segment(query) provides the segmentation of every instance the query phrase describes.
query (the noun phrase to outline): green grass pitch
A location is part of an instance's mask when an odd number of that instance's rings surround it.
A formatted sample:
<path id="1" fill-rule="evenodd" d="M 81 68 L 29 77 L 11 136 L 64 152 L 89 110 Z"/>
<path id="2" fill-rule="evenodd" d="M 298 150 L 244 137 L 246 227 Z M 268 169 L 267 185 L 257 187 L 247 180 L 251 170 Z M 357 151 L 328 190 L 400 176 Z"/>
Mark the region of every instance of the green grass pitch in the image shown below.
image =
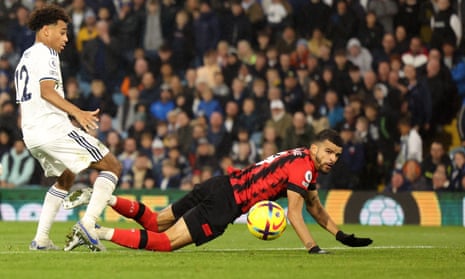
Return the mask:
<path id="1" fill-rule="evenodd" d="M 423 227 L 415 226 L 387 227 L 383 226 L 377 227 L 346 225 L 342 227 L 346 232 L 353 232 L 360 236 L 370 236 L 375 242 L 368 248 L 349 248 L 338 243 L 332 236 L 316 225 L 311 225 L 310 230 L 321 247 L 331 252 L 327 255 L 308 255 L 302 246 L 290 225 L 280 239 L 269 241 L 261 241 L 251 236 L 243 224 L 231 225 L 223 236 L 201 247 L 189 246 L 172 253 L 152 252 L 127 249 L 105 242 L 109 251 L 101 253 L 93 253 L 81 246 L 72 252 L 52 251 L 29 251 L 28 246 L 36 227 L 36 223 L 20 222 L 0 222 L 0 278 L 58 278 L 62 279 L 83 278 L 174 278 L 239 278 L 243 279 L 254 278 L 406 278 L 465 278 L 465 227 Z M 63 244 L 66 234 L 73 223 L 54 223 L 52 238 L 56 244 Z M 107 226 L 134 227 L 132 223 L 106 223 Z"/>

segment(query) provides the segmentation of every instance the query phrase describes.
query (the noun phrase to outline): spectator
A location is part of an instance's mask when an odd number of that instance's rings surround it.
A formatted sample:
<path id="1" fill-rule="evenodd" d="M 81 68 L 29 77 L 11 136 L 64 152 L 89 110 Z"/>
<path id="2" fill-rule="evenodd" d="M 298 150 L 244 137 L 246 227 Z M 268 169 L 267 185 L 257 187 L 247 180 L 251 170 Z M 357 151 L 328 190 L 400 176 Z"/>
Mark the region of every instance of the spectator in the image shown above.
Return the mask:
<path id="1" fill-rule="evenodd" d="M 232 143 L 230 155 L 236 168 L 243 168 L 257 161 L 258 152 L 255 143 L 251 138 L 249 133 L 244 129 L 240 129 L 238 132 L 237 137 Z"/>
<path id="2" fill-rule="evenodd" d="M 254 31 L 254 33 L 262 28 L 264 24 L 265 18 L 264 12 L 262 7 L 260 3 L 254 0 L 242 0 L 242 6 L 247 17 L 252 25 L 252 27 Z"/>
<path id="3" fill-rule="evenodd" d="M 319 110 L 321 115 L 328 118 L 330 127 L 334 129 L 339 122 L 343 120 L 343 114 L 344 108 L 340 105 L 338 97 L 338 94 L 333 90 L 331 89 L 326 92 L 325 97 L 325 101 L 323 105 L 321 106 Z"/>
<path id="4" fill-rule="evenodd" d="M 427 54 L 428 54 L 427 50 L 423 45 L 419 37 L 412 37 L 410 40 L 409 48 L 407 52 L 403 53 L 401 57 L 402 61 L 405 65 L 412 65 L 417 69 L 426 64 L 426 63 L 428 59 Z"/>
<path id="5" fill-rule="evenodd" d="M 451 187 L 450 185 L 451 190 L 456 191 L 464 191 L 465 189 L 465 152 L 463 151 L 458 151 L 454 153 L 453 154 L 453 169 L 451 177 Z"/>
<path id="6" fill-rule="evenodd" d="M 286 134 L 287 136 L 283 138 L 283 143 L 282 148 L 288 150 L 286 149 L 290 149 L 307 146 L 309 142 L 312 142 L 315 136 L 314 130 L 313 126 L 307 123 L 304 112 L 297 112 L 293 114 L 292 126 L 287 129 Z"/>
<path id="7" fill-rule="evenodd" d="M 159 186 L 161 190 L 174 189 L 179 189 L 181 181 L 181 177 L 179 168 L 177 168 L 175 164 L 169 160 L 164 160 L 162 164 L 162 178 L 160 182 Z"/>
<path id="8" fill-rule="evenodd" d="M 232 156 L 233 160 L 233 164 L 234 168 L 238 169 L 242 169 L 246 167 L 255 162 L 255 158 L 252 157 L 251 152 L 252 154 L 251 148 L 251 144 L 248 142 L 238 142 L 237 145 L 237 153 L 233 152 Z"/>
<path id="9" fill-rule="evenodd" d="M 420 10 L 420 1 L 414 0 L 408 0 L 404 1 L 399 1 L 398 13 L 395 15 L 394 20 L 395 26 L 403 26 L 406 30 L 407 36 L 410 37 L 419 34 L 420 28 L 419 14 Z"/>
<path id="10" fill-rule="evenodd" d="M 173 146 L 168 149 L 167 154 L 167 158 L 164 160 L 168 160 L 172 162 L 175 166 L 177 168 L 180 170 L 180 175 L 182 179 L 189 177 L 191 175 L 192 171 L 186 156 L 182 155 L 180 150 L 177 146 Z"/>
<path id="11" fill-rule="evenodd" d="M 135 49 L 142 47 L 142 42 L 144 26 L 143 19 L 135 12 L 131 2 L 123 2 L 118 12 L 118 14 L 111 26 L 111 33 L 115 35 L 119 43 L 120 50 L 123 58 L 123 62 L 127 65 L 132 65 L 133 61 L 133 54 Z"/>
<path id="12" fill-rule="evenodd" d="M 98 35 L 97 29 L 96 26 L 97 20 L 95 15 L 93 11 L 89 9 L 90 10 L 85 11 L 83 24 L 80 28 L 76 35 L 76 48 L 79 53 L 81 53 L 83 49 L 84 44 L 88 41 L 92 39 L 95 39 Z"/>
<path id="13" fill-rule="evenodd" d="M 156 186 L 155 182 L 155 178 L 152 173 L 152 165 L 149 159 L 146 154 L 138 154 L 134 161 L 134 162 L 131 168 L 126 174 L 126 175 L 122 177 L 120 188 L 128 190 L 129 189 L 139 190 L 140 189 L 152 189 Z"/>
<path id="14" fill-rule="evenodd" d="M 408 91 L 403 98 L 403 109 L 402 113 L 411 115 L 412 126 L 421 132 L 427 132 L 431 128 L 430 126 L 432 114 L 432 104 L 431 93 L 424 81 L 417 78 L 417 73 L 413 65 L 405 65 L 404 68 L 405 77 L 408 84 Z"/>
<path id="15" fill-rule="evenodd" d="M 399 143 L 396 149 L 397 151 L 397 156 L 395 162 L 395 168 L 400 169 L 402 168 L 407 160 L 415 160 L 421 163 L 423 159 L 423 150 L 422 139 L 416 129 L 412 127 L 410 120 L 407 118 L 401 118 L 398 123 L 398 127 L 400 134 L 400 145 Z"/>
<path id="16" fill-rule="evenodd" d="M 137 147 L 137 142 L 135 138 L 134 138 L 129 137 L 124 140 L 123 151 L 119 154 L 118 159 L 122 164 L 123 168 L 121 177 L 123 177 L 129 172 L 133 165 L 134 161 L 138 154 Z"/>
<path id="17" fill-rule="evenodd" d="M 435 171 L 440 164 L 445 168 L 445 174 L 447 178 L 451 178 L 452 168 L 452 163 L 450 158 L 446 152 L 444 146 L 442 142 L 436 140 L 431 143 L 429 150 L 429 154 L 425 157 L 421 163 L 422 176 L 424 177 L 429 188 L 433 188 L 433 178 Z"/>
<path id="18" fill-rule="evenodd" d="M 373 61 L 371 53 L 366 48 L 362 47 L 362 46 L 359 40 L 355 38 L 351 38 L 348 42 L 346 48 L 348 53 L 347 56 L 348 60 L 359 67 L 362 74 L 363 76 L 367 71 L 372 70 L 372 61 Z"/>
<path id="19" fill-rule="evenodd" d="M 302 37 L 306 37 L 315 36 L 315 30 L 319 30 L 319 34 L 323 34 L 326 30 L 328 21 L 330 17 L 331 9 L 328 5 L 326 1 L 316 0 L 302 2 L 304 3 L 302 5 L 295 13 L 295 20 L 297 31 Z"/>
<path id="20" fill-rule="evenodd" d="M 215 98 L 217 98 L 220 102 L 222 107 L 223 107 L 230 96 L 230 89 L 226 84 L 224 80 L 224 77 L 221 71 L 219 71 L 214 74 L 214 85 L 212 88 Z"/>
<path id="21" fill-rule="evenodd" d="M 96 38 L 88 41 L 83 48 L 81 62 L 82 60 L 83 80 L 89 82 L 93 79 L 102 79 L 106 85 L 111 91 L 120 80 L 121 61 L 120 50 L 120 42 L 110 35 L 107 22 L 99 21 L 96 26 L 98 35 Z"/>
<path id="22" fill-rule="evenodd" d="M 412 188 L 412 191 L 430 191 L 433 189 L 426 182 L 424 178 L 421 173 L 421 166 L 419 161 L 412 159 L 410 159 L 405 162 L 403 168 L 402 166 L 402 170 L 407 181 L 411 184 Z"/>
<path id="23" fill-rule="evenodd" d="M 165 84 L 161 86 L 160 96 L 160 100 L 154 102 L 150 104 L 150 112 L 153 117 L 157 120 L 166 121 L 167 119 L 168 112 L 174 109 L 175 105 L 172 94 L 171 89 L 168 84 Z"/>
<path id="24" fill-rule="evenodd" d="M 286 26 L 283 30 L 279 37 L 277 37 L 276 43 L 276 47 L 279 53 L 282 54 L 290 54 L 295 51 L 296 48 L 297 38 L 294 28 L 290 26 Z"/>
<path id="25" fill-rule="evenodd" d="M 444 69 L 441 72 L 441 62 L 437 59 L 429 59 L 426 65 L 426 80 L 427 86 L 431 95 L 431 107 L 432 112 L 442 111 L 442 113 L 431 113 L 431 127 L 430 131 L 433 135 L 431 136 L 439 136 L 438 133 L 442 133 L 442 127 L 448 124 L 456 117 L 459 107 L 459 103 L 460 103 L 456 86 L 451 77 L 450 72 Z M 448 108 L 447 110 L 443 110 L 443 108 Z"/>
<path id="26" fill-rule="evenodd" d="M 223 29 L 221 33 L 223 39 L 227 41 L 230 45 L 237 45 L 238 42 L 242 40 L 251 41 L 253 32 L 251 23 L 248 18 L 245 14 L 241 4 L 239 1 L 232 1 L 230 8 L 230 12 L 224 20 Z"/>
<path id="27" fill-rule="evenodd" d="M 378 21 L 377 16 L 374 12 L 368 11 L 365 16 L 364 22 L 361 23 L 359 28 L 357 37 L 360 41 L 363 46 L 370 50 L 375 50 L 380 48 L 383 35 L 386 34 L 383 25 Z M 391 35 L 392 29 L 391 32 L 386 33 Z"/>
<path id="28" fill-rule="evenodd" d="M 5 128 L 0 128 L 0 159 L 1 159 L 3 155 L 9 152 L 12 147 L 14 143 L 14 140 L 8 130 L 4 129 Z"/>
<path id="29" fill-rule="evenodd" d="M 198 106 L 195 112 L 196 117 L 200 117 L 200 116 L 204 117 L 209 118 L 213 112 L 218 112 L 222 113 L 223 111 L 219 101 L 218 100 L 214 98 L 213 92 L 204 81 L 200 81 L 197 86 L 201 99 L 198 104 Z"/>
<path id="30" fill-rule="evenodd" d="M 7 61 L 11 69 L 15 69 L 20 59 L 20 56 L 18 50 L 16 49 L 14 44 L 12 40 L 3 40 L 3 53 L 0 51 L 2 59 Z"/>
<path id="31" fill-rule="evenodd" d="M 286 107 L 286 111 L 292 114 L 298 111 L 302 111 L 303 107 L 304 94 L 302 89 L 297 79 L 296 72 L 290 69 L 285 75 L 284 80 L 284 88 L 282 92 L 283 96 L 282 95 Z"/>
<path id="32" fill-rule="evenodd" d="M 395 39 L 396 43 L 395 52 L 399 54 L 403 54 L 409 51 L 410 45 L 410 38 L 416 37 L 415 36 L 415 34 L 409 37 L 406 30 L 404 26 L 400 25 L 396 27 L 394 34 Z"/>
<path id="33" fill-rule="evenodd" d="M 29 18 L 30 11 L 27 7 L 22 5 L 18 5 L 15 12 L 15 19 L 11 23 L 8 29 L 8 33 L 7 35 L 16 47 L 16 51 L 21 54 L 34 43 L 35 37 L 35 33 L 27 27 L 27 23 Z"/>
<path id="34" fill-rule="evenodd" d="M 4 154 L 1 158 L 1 164 L 3 167 L 3 171 L 0 176 L 0 188 L 14 188 L 23 186 L 28 185 L 33 177 L 35 166 L 35 161 L 26 148 L 24 142 L 18 138 L 14 143 L 14 144 L 10 151 Z"/>
<path id="35" fill-rule="evenodd" d="M 433 174 L 432 181 L 432 189 L 439 192 L 444 191 L 451 191 L 455 190 L 451 187 L 450 181 L 450 177 L 447 173 L 447 166 L 443 164 L 438 164 Z"/>
<path id="36" fill-rule="evenodd" d="M 242 104 L 242 111 L 238 118 L 238 126 L 242 129 L 246 130 L 249 135 L 252 139 L 260 138 L 261 132 L 263 128 L 263 123 L 261 122 L 256 109 L 256 105 L 254 99 L 250 98 L 245 98 Z"/>
<path id="37" fill-rule="evenodd" d="M 105 145 L 109 148 L 110 152 L 114 154 L 116 158 L 120 155 L 123 150 L 123 140 L 121 136 L 117 131 L 114 130 L 109 132 L 108 133 L 104 142 Z"/>
<path id="38" fill-rule="evenodd" d="M 329 39 L 333 42 L 333 48 L 335 49 L 344 48 L 348 40 L 355 35 L 356 29 L 356 19 L 352 13 L 348 9 L 346 0 L 338 0 L 336 3 L 336 8 L 334 12 L 330 16 L 327 30 Z"/>
<path id="39" fill-rule="evenodd" d="M 160 182 L 162 178 L 162 163 L 167 157 L 165 146 L 162 140 L 158 137 L 156 137 L 152 142 L 151 149 L 151 153 L 150 160 L 152 164 L 152 173 L 157 185 L 160 185 Z"/>
<path id="40" fill-rule="evenodd" d="M 389 62 L 393 55 L 397 55 L 401 54 L 397 52 L 396 47 L 396 41 L 394 35 L 391 33 L 384 33 L 381 40 L 381 46 L 372 50 L 373 57 L 373 61 L 372 68 L 375 69 L 377 68 L 379 63 L 384 62 Z"/>
<path id="41" fill-rule="evenodd" d="M 189 17 L 186 11 L 181 10 L 177 12 L 175 19 L 175 25 L 173 33 L 169 35 L 169 39 L 173 52 L 173 62 L 176 69 L 181 69 L 185 70 L 191 65 L 191 61 L 194 55 L 192 47 L 195 43 L 194 42 L 194 36 L 193 31 L 192 24 L 189 20 Z"/>
<path id="42" fill-rule="evenodd" d="M 462 25 L 458 16 L 451 5 L 450 0 L 436 0 L 437 9 L 431 20 L 432 35 L 431 40 L 431 48 L 441 49 L 443 43 L 448 42 L 452 43 L 456 46 L 459 46 L 462 38 Z"/>
<path id="43" fill-rule="evenodd" d="M 219 72 L 221 72 L 221 70 L 217 63 L 216 58 L 216 51 L 213 49 L 205 52 L 203 58 L 203 66 L 198 67 L 197 70 L 197 79 L 200 81 L 206 82 L 209 87 L 212 88 L 215 86 L 215 74 Z"/>
<path id="44" fill-rule="evenodd" d="M 112 92 L 108 91 L 105 84 L 103 80 L 97 79 L 92 79 L 90 86 L 90 91 L 84 99 L 82 108 L 89 111 L 93 111 L 100 108 L 100 112 L 110 115 L 111 117 L 115 117 L 117 112 L 117 107 L 112 98 Z"/>
<path id="45" fill-rule="evenodd" d="M 208 1 L 202 1 L 200 4 L 199 14 L 195 16 L 194 23 L 195 47 L 197 56 L 197 60 L 196 65 L 201 65 L 201 59 L 208 50 L 215 49 L 218 42 L 219 42 L 220 38 L 219 20 Z"/>
<path id="46" fill-rule="evenodd" d="M 288 136 L 287 135 L 286 133 L 288 128 L 292 126 L 292 116 L 288 113 L 285 111 L 285 107 L 283 102 L 281 100 L 275 99 L 270 102 L 271 118 L 265 123 L 265 127 L 266 126 L 270 125 L 274 127 L 278 133 L 280 138 L 283 139 Z"/>
<path id="47" fill-rule="evenodd" d="M 214 150 L 214 154 L 218 159 L 229 154 L 231 148 L 232 142 L 231 135 L 227 131 L 224 125 L 224 119 L 221 113 L 217 112 L 212 112 L 209 118 L 209 125 L 207 131 L 207 138 L 208 142 L 212 145 Z"/>
<path id="48" fill-rule="evenodd" d="M 239 108 L 238 104 L 234 101 L 231 100 L 226 103 L 225 107 L 225 111 L 224 124 L 226 131 L 230 134 L 232 138 L 235 138 L 239 129 Z"/>
<path id="49" fill-rule="evenodd" d="M 341 121 L 337 122 L 334 128 L 335 130 L 340 131 L 345 127 L 349 127 L 353 130 L 355 131 L 357 119 L 358 116 L 353 107 L 349 105 L 346 105 L 343 109 L 343 118 Z"/>
<path id="50" fill-rule="evenodd" d="M 249 42 L 245 40 L 242 40 L 237 43 L 237 54 L 239 59 L 242 63 L 243 64 L 250 66 L 255 64 L 256 62 L 256 55 L 254 51 Z"/>
<path id="51" fill-rule="evenodd" d="M 286 21 L 289 17 L 289 13 L 283 0 L 271 0 L 271 2 L 264 10 L 266 15 L 266 19 L 268 24 L 272 31 L 272 38 L 276 39 L 279 35 L 283 29 L 286 24 Z"/>
<path id="52" fill-rule="evenodd" d="M 193 174 L 199 174 L 206 166 L 215 170 L 218 168 L 218 160 L 215 154 L 214 146 L 208 142 L 207 138 L 201 138 L 197 140 L 194 160 L 193 167 Z"/>
<path id="53" fill-rule="evenodd" d="M 395 194 L 401 192 L 405 192 L 410 191 L 412 190 L 412 186 L 409 182 L 405 177 L 401 170 L 395 169 L 391 174 L 389 183 L 387 185 L 384 190 L 385 193 L 390 193 Z"/>
<path id="54" fill-rule="evenodd" d="M 398 7 L 396 1 L 392 0 L 373 0 L 369 1 L 368 0 L 367 9 L 368 12 L 373 12 L 377 17 L 379 21 L 382 25 L 385 31 L 392 33 L 394 26 L 394 19 L 398 11 Z"/>
<path id="55" fill-rule="evenodd" d="M 269 32 L 263 30 L 257 33 L 257 45 L 255 48 L 257 52 L 261 52 L 265 54 L 268 50 L 268 49 L 272 47 L 271 44 L 271 38 Z"/>
<path id="56" fill-rule="evenodd" d="M 159 2 L 156 0 L 149 0 L 146 4 L 146 13 L 144 22 L 144 26 L 142 38 L 143 38 L 142 45 L 144 49 L 149 57 L 155 57 L 157 52 L 159 48 L 163 43 L 164 39 L 162 32 L 161 17 L 161 10 Z"/>
<path id="57" fill-rule="evenodd" d="M 308 42 L 308 46 L 310 53 L 318 58 L 322 55 L 320 53 L 322 45 L 327 47 L 330 48 L 332 47 L 332 42 L 328 39 L 325 36 L 325 35 L 319 27 L 318 27 L 314 29 Z M 321 5 L 327 5 L 320 2 L 322 1 L 318 0 L 316 1 L 319 3 L 321 3 Z M 306 20 L 308 22 L 312 22 L 307 20 Z M 320 27 L 323 28 L 325 27 Z"/>

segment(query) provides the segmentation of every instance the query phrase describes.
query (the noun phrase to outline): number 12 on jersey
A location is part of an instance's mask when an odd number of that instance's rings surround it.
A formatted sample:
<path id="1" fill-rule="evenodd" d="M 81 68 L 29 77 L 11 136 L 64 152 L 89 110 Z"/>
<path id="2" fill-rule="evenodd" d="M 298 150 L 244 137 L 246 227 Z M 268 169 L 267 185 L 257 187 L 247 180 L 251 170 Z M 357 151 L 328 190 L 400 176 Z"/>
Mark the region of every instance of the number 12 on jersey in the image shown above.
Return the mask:
<path id="1" fill-rule="evenodd" d="M 21 68 L 16 70 L 15 73 L 16 95 L 16 102 L 19 103 L 27 101 L 31 99 L 33 93 L 29 93 L 27 87 L 29 79 L 29 74 L 27 69 L 25 65 L 21 65 L 23 66 Z"/>

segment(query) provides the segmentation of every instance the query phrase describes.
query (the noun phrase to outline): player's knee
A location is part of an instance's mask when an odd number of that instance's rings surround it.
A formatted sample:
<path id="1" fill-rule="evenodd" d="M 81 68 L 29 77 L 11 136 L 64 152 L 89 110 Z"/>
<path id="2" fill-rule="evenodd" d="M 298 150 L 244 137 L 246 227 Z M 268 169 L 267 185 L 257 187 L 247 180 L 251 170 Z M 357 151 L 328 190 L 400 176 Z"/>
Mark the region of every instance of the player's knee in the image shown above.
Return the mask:
<path id="1" fill-rule="evenodd" d="M 122 164 L 116 157 L 112 156 L 111 155 L 110 164 L 110 169 L 109 171 L 113 172 L 116 176 L 120 177 L 122 172 L 123 167 Z"/>
<path id="2" fill-rule="evenodd" d="M 56 187 L 63 190 L 67 190 L 68 191 L 71 187 L 72 186 L 76 176 L 75 174 L 68 170 L 66 170 L 57 178 L 57 182 Z"/>

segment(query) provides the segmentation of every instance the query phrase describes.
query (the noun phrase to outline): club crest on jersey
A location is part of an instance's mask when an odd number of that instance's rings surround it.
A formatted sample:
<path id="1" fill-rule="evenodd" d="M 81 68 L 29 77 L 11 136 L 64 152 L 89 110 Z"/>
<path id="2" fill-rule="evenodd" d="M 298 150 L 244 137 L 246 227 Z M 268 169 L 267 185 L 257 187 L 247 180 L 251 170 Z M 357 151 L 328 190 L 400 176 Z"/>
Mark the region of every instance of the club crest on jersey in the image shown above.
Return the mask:
<path id="1" fill-rule="evenodd" d="M 308 187 L 310 184 L 312 180 L 312 178 L 313 176 L 311 171 L 307 171 L 305 174 L 304 181 L 302 181 L 302 185 L 306 187 Z"/>
<path id="2" fill-rule="evenodd" d="M 57 68 L 57 64 L 55 59 L 53 58 L 52 57 L 49 61 L 49 66 L 55 69 Z"/>

